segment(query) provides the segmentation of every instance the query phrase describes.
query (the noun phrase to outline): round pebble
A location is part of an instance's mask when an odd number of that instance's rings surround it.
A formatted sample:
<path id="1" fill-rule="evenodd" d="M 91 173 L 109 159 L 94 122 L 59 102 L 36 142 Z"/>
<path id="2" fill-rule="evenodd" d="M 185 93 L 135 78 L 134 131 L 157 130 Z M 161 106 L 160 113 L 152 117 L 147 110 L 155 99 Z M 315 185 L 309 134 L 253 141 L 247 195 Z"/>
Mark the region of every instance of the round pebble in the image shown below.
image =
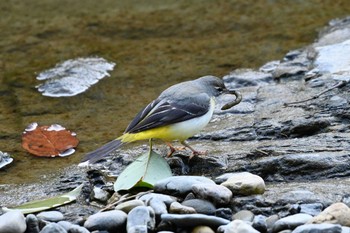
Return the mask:
<path id="1" fill-rule="evenodd" d="M 238 219 L 236 220 L 241 220 L 249 222 L 252 222 L 254 218 L 254 214 L 251 211 L 247 210 L 242 210 L 238 212 L 233 215 L 233 219 L 235 220 Z"/>
<path id="2" fill-rule="evenodd" d="M 10 211 L 0 216 L 0 232 L 13 233 L 21 233 L 25 232 L 27 226 L 26 225 L 26 220 L 24 216 L 21 211 L 13 210 L 15 211 Z"/>
<path id="3" fill-rule="evenodd" d="M 192 233 L 215 233 L 210 227 L 206 226 L 198 226 L 194 228 L 193 229 L 191 232 Z"/>
<path id="4" fill-rule="evenodd" d="M 137 232 L 143 232 L 144 228 L 146 231 L 147 233 L 147 229 L 151 231 L 153 231 L 155 227 L 155 214 L 152 208 L 151 208 L 144 206 L 138 206 L 131 210 L 127 218 L 127 231 L 128 233 Z"/>
<path id="5" fill-rule="evenodd" d="M 121 203 L 115 207 L 116 210 L 120 210 L 124 212 L 128 213 L 134 208 L 139 206 L 143 206 L 145 205 L 143 201 L 139 200 L 132 200 L 128 201 Z"/>
<path id="6" fill-rule="evenodd" d="M 126 221 L 127 217 L 126 213 L 123 212 L 119 210 L 111 210 L 113 211 L 109 211 L 97 213 L 90 216 L 88 218 L 84 224 L 84 227 L 91 231 L 97 230 L 104 231 L 118 231 L 124 228 L 125 226 Z"/>
<path id="7" fill-rule="evenodd" d="M 52 222 L 58 222 L 63 220 L 64 218 L 63 214 L 61 212 L 57 211 L 43 211 L 36 215 L 38 219 L 43 220 L 49 221 Z"/>
<path id="8" fill-rule="evenodd" d="M 197 199 L 192 199 L 184 201 L 181 204 L 185 206 L 192 207 L 198 213 L 207 214 L 211 215 L 215 213 L 216 209 L 214 205 L 210 202 L 205 200 Z"/>
<path id="9" fill-rule="evenodd" d="M 200 183 L 192 185 L 192 192 L 199 198 L 211 201 L 216 204 L 220 205 L 224 205 L 227 204 L 231 201 L 232 197 L 232 192 L 226 187 L 221 185 L 213 184 L 207 184 Z"/>
<path id="10" fill-rule="evenodd" d="M 248 172 L 242 172 L 240 173 L 232 173 L 230 177 L 224 182 L 220 185 L 222 185 L 228 188 L 234 194 L 246 195 L 263 194 L 265 191 L 265 185 L 264 180 L 260 177 L 256 175 L 252 174 Z"/>
<path id="11" fill-rule="evenodd" d="M 307 214 L 299 213 L 300 214 L 291 215 L 280 219 L 275 222 L 272 229 L 273 232 L 278 232 L 283 230 L 288 229 L 292 230 L 299 226 L 304 224 L 310 220 L 311 218 L 312 220 L 312 216 Z"/>
<path id="12" fill-rule="evenodd" d="M 185 206 L 181 204 L 178 202 L 174 202 L 170 205 L 169 210 L 169 212 L 175 214 L 192 214 L 196 213 L 196 210 L 192 207 Z"/>
<path id="13" fill-rule="evenodd" d="M 330 224 L 326 223 L 322 223 L 324 224 L 307 224 L 299 226 L 294 230 L 293 229 L 292 233 L 332 233 L 342 233 L 342 227 L 339 225 Z"/>
<path id="14" fill-rule="evenodd" d="M 26 224 L 27 226 L 26 233 L 38 233 L 40 232 L 39 225 L 37 217 L 33 214 L 28 214 L 26 217 Z"/>
<path id="15" fill-rule="evenodd" d="M 220 227 L 220 231 L 226 233 L 259 233 L 258 231 L 254 229 L 251 225 L 247 224 L 245 221 L 239 220 L 235 220 L 224 226 Z M 225 230 L 222 230 L 223 229 Z"/>
<path id="16" fill-rule="evenodd" d="M 227 225 L 230 221 L 227 220 L 222 218 L 201 214 L 164 214 L 162 215 L 161 216 L 161 220 L 165 221 L 170 222 L 180 227 L 192 227 L 202 225 L 204 225 L 212 227 L 218 227 L 222 225 Z"/>
<path id="17" fill-rule="evenodd" d="M 67 233 L 67 231 L 60 225 L 56 223 L 50 223 L 46 225 L 40 232 L 41 233 Z"/>

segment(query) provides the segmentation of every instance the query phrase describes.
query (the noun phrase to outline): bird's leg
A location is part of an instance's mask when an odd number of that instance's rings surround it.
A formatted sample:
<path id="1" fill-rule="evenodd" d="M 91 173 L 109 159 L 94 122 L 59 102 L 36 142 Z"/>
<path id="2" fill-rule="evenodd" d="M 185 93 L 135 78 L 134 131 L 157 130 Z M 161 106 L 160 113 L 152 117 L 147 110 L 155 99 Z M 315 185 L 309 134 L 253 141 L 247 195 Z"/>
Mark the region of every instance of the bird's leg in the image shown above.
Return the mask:
<path id="1" fill-rule="evenodd" d="M 202 155 L 206 155 L 207 153 L 207 151 L 198 151 L 193 148 L 188 144 L 184 141 L 181 141 L 180 143 L 191 150 L 192 152 L 192 154 L 189 158 L 189 160 L 193 158 L 195 156 Z"/>
<path id="2" fill-rule="evenodd" d="M 174 146 L 169 142 L 166 142 L 165 140 L 165 142 L 169 148 L 170 150 L 168 154 L 167 153 L 167 157 L 171 157 L 172 155 L 176 150 Z"/>

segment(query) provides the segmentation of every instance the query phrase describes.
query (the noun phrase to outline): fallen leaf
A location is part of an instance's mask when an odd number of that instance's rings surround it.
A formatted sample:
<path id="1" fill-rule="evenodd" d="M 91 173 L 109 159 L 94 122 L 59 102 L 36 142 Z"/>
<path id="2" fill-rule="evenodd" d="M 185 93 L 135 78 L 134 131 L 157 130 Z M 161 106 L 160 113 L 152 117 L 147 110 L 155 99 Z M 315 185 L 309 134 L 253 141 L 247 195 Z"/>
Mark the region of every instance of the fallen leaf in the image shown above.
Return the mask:
<path id="1" fill-rule="evenodd" d="M 74 148 L 78 145 L 79 141 L 76 137 L 76 134 L 72 132 L 57 124 L 54 124 L 50 126 L 40 126 L 36 123 L 31 123 L 25 130 L 22 135 L 22 147 L 30 153 L 34 155 L 39 156 L 46 157 L 67 156 L 75 152 Z"/>

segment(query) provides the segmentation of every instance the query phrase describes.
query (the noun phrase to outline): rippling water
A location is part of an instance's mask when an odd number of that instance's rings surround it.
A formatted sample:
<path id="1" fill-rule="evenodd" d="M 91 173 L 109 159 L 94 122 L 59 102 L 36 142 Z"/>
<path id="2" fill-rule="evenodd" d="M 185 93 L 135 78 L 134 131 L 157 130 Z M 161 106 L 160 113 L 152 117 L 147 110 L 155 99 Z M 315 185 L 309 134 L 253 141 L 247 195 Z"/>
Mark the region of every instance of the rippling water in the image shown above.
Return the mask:
<path id="1" fill-rule="evenodd" d="M 0 183 L 26 183 L 36 181 L 65 167 L 79 162 L 83 154 L 120 135 L 128 123 L 138 110 L 154 98 L 165 88 L 175 83 L 209 74 L 223 76 L 235 68 L 258 67 L 269 60 L 280 59 L 290 50 L 302 47 L 312 42 L 321 28 L 331 19 L 346 16 L 350 11 L 348 0 L 334 1 L 317 1 L 261 0 L 213 1 L 209 0 L 187 1 L 164 0 L 138 1 L 90 0 L 80 1 L 58 0 L 32 0 L 20 1 L 11 0 L 0 2 L 0 98 L 0 150 L 12 154 L 15 160 L 10 167 L 0 171 Z M 38 73 L 68 59 L 96 55 L 117 63 L 116 69 L 112 73 L 110 77 L 103 80 L 83 94 L 68 98 L 52 98 L 42 96 L 35 88 L 39 83 L 35 78 Z M 26 153 L 21 147 L 21 133 L 30 122 L 42 124 L 58 123 L 77 133 L 81 141 L 76 154 L 66 158 L 48 159 L 36 158 Z"/>

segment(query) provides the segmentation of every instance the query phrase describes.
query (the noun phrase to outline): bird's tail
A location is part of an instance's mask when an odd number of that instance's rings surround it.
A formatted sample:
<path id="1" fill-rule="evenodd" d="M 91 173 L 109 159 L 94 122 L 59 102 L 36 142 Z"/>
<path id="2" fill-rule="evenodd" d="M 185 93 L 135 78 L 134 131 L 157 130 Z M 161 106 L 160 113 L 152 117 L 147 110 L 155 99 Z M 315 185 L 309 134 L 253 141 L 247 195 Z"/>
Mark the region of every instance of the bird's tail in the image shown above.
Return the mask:
<path id="1" fill-rule="evenodd" d="M 83 163 L 87 162 L 91 164 L 92 163 L 94 163 L 98 161 L 113 151 L 117 149 L 124 144 L 121 140 L 117 139 L 114 140 L 109 142 L 97 149 L 91 152 L 87 153 L 83 159 L 82 159 L 81 163 Z"/>

